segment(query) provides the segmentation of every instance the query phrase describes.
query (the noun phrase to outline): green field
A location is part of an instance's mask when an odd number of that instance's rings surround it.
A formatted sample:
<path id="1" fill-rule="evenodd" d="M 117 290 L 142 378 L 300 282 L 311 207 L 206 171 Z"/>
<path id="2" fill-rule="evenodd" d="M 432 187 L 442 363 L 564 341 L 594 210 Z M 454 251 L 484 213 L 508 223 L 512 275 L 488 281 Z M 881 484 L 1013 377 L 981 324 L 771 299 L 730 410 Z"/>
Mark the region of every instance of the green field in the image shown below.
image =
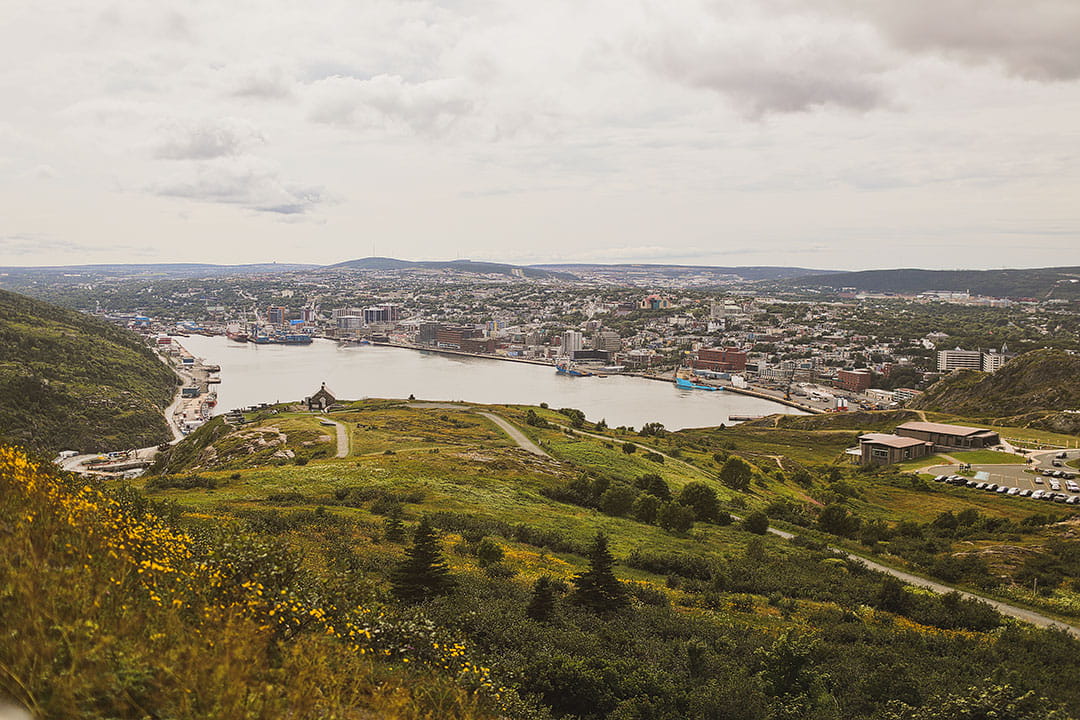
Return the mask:
<path id="1" fill-rule="evenodd" d="M 1022 456 L 1010 453 L 986 450 L 974 450 L 970 451 L 955 451 L 947 454 L 963 463 L 972 464 L 1024 464 L 1027 460 Z"/>

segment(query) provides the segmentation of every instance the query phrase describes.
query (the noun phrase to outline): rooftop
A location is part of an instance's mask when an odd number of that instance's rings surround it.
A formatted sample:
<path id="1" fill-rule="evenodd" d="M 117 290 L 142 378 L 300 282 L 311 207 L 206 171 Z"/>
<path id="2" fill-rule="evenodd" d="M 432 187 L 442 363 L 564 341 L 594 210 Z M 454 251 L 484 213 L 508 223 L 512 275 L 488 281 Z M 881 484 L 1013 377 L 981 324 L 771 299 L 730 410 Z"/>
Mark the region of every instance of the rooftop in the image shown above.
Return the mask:
<path id="1" fill-rule="evenodd" d="M 859 437 L 860 443 L 868 443 L 888 446 L 894 448 L 905 448 L 927 444 L 924 441 L 914 438 L 882 433 L 869 433 Z"/>
<path id="2" fill-rule="evenodd" d="M 913 431 L 965 436 L 983 433 L 990 433 L 993 432 L 985 429 L 938 423 L 913 421 L 899 425 L 896 430 L 908 430 Z"/>

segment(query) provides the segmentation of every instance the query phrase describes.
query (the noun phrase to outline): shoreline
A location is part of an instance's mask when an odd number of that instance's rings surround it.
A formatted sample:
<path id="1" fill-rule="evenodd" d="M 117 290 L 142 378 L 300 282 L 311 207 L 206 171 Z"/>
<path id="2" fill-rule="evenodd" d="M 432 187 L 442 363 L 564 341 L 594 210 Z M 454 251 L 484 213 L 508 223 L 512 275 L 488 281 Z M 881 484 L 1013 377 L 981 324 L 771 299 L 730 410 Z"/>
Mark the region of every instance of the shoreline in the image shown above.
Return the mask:
<path id="1" fill-rule="evenodd" d="M 458 350 L 414 345 L 405 343 L 392 342 L 370 341 L 373 346 L 388 347 L 456 356 L 514 362 L 539 366 L 553 367 L 552 363 L 537 359 L 470 353 Z M 745 388 L 738 388 L 727 383 L 720 386 L 723 390 L 777 403 L 810 414 L 825 414 L 824 410 L 783 398 L 770 395 L 764 392 Z M 648 380 L 671 383 L 671 378 L 639 372 L 620 372 L 610 374 L 614 376 L 635 377 Z"/>

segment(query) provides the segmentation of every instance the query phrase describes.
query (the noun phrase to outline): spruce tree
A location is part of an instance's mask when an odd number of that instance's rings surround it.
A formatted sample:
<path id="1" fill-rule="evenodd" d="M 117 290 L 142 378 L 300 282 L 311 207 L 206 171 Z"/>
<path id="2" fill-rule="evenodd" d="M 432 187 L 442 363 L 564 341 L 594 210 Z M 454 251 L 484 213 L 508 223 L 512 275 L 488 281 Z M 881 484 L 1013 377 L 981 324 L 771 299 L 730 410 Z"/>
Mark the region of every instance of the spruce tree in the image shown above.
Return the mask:
<path id="1" fill-rule="evenodd" d="M 550 577 L 546 576 L 540 576 L 534 585 L 531 599 L 526 609 L 526 613 L 529 618 L 542 622 L 550 620 L 555 608 L 555 600 L 554 587 Z"/>
<path id="2" fill-rule="evenodd" d="M 625 589 L 615 576 L 612 570 L 614 559 L 608 548 L 608 541 L 602 532 L 598 532 L 586 554 L 590 563 L 588 570 L 574 577 L 573 582 L 576 587 L 573 600 L 598 613 L 603 613 L 620 609 L 629 604 Z"/>
<path id="3" fill-rule="evenodd" d="M 406 557 L 398 566 L 392 576 L 392 591 L 395 597 L 405 602 L 420 602 L 448 592 L 453 586 L 448 567 L 441 553 L 438 540 L 426 517 L 423 517 L 416 528 L 413 545 L 406 549 Z"/>

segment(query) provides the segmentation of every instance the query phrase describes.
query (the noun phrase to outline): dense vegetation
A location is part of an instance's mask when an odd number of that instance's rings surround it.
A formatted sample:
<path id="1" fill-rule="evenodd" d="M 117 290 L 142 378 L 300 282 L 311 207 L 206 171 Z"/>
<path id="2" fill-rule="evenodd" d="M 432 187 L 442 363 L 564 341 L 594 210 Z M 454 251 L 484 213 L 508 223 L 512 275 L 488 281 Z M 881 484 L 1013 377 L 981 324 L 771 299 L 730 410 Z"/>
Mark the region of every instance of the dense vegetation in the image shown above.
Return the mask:
<path id="1" fill-rule="evenodd" d="M 148 446 L 170 437 L 161 409 L 171 400 L 177 383 L 174 373 L 153 354 L 141 339 L 128 331 L 86 315 L 0 290 L 0 438 L 43 451 L 73 449 L 85 452 Z"/>
<path id="2" fill-rule="evenodd" d="M 921 396 L 910 403 L 910 407 L 971 417 L 1013 419 L 1007 424 L 1030 425 L 1060 432 L 1080 432 L 1080 415 L 1063 411 L 1080 409 L 1080 356 L 1058 350 L 1047 349 L 1028 352 L 1006 363 L 998 372 L 990 374 L 969 370 L 955 372 L 935 383 Z"/>
<path id="3" fill-rule="evenodd" d="M 1004 717 L 1051 718 L 1056 706 L 1080 709 L 1080 693 L 1056 678 L 1075 673 L 1080 644 L 1070 636 L 1009 622 L 985 604 L 912 590 L 828 549 L 828 544 L 851 546 L 962 584 L 1002 590 L 999 567 L 981 558 L 955 557 L 956 548 L 1006 541 L 1051 548 L 1048 562 L 1021 562 L 1014 580 L 1048 585 L 1054 598 L 1068 592 L 1079 554 L 1069 542 L 1051 542 L 1061 517 L 1037 517 L 1047 507 L 962 494 L 890 470 L 871 473 L 832 463 L 857 433 L 852 419 L 771 419 L 730 428 L 647 434 L 586 426 L 609 440 L 576 434 L 573 409 L 487 407 L 515 422 L 556 459 L 546 460 L 519 451 L 467 406 L 452 410 L 416 409 L 385 401 L 366 401 L 334 415 L 352 428 L 347 459 L 316 458 L 304 463 L 235 458 L 222 468 L 206 461 L 233 436 L 302 420 L 282 407 L 237 429 L 219 428 L 179 445 L 164 476 L 144 483 L 150 497 L 175 501 L 176 522 L 241 528 L 274 547 L 294 553 L 310 581 L 350 588 L 350 602 L 406 618 L 463 642 L 514 702 L 509 717 L 624 718 L 937 718 L 944 707 L 990 713 L 1012 708 Z M 791 542 L 763 533 L 768 522 L 787 524 L 801 533 Z M 883 427 L 908 417 L 902 412 L 862 417 L 870 427 Z M 642 443 L 654 450 L 623 451 L 627 443 Z M 285 448 L 304 446 L 286 437 Z"/>

